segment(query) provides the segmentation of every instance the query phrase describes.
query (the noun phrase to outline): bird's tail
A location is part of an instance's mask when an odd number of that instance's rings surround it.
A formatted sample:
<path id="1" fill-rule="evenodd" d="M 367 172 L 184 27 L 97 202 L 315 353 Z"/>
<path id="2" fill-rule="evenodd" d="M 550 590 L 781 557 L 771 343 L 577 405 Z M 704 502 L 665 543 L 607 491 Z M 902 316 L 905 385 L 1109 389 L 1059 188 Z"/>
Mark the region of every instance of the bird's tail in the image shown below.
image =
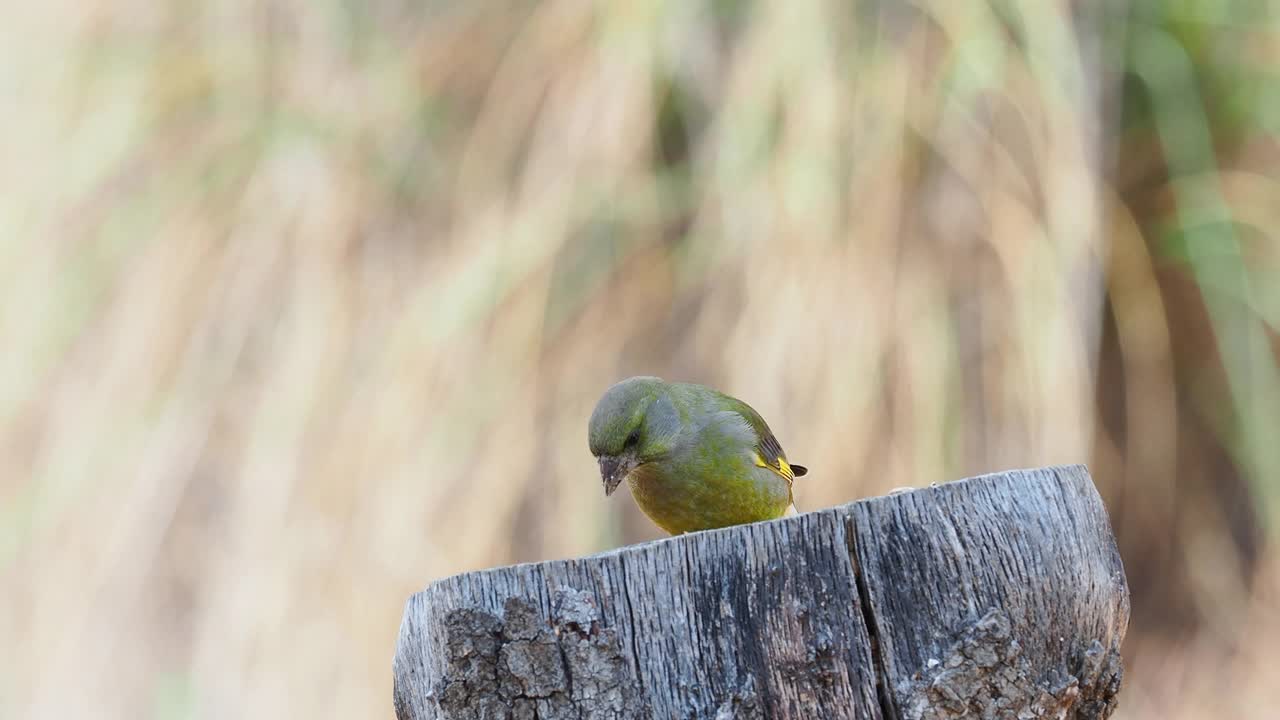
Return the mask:
<path id="1" fill-rule="evenodd" d="M 793 516 L 798 515 L 798 511 L 794 503 L 790 504 L 784 512 L 783 517 Z"/>

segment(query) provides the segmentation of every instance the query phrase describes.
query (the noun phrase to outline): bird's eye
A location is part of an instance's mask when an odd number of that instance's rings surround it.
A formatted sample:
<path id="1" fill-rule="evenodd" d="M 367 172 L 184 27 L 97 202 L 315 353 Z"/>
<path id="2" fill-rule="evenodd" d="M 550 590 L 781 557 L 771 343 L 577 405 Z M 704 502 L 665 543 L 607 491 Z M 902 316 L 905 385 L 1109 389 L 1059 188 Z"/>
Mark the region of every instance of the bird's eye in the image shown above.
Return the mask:
<path id="1" fill-rule="evenodd" d="M 634 446 L 638 444 L 639 440 L 639 429 L 636 429 L 628 436 L 625 442 L 625 447 L 629 448 Z"/>

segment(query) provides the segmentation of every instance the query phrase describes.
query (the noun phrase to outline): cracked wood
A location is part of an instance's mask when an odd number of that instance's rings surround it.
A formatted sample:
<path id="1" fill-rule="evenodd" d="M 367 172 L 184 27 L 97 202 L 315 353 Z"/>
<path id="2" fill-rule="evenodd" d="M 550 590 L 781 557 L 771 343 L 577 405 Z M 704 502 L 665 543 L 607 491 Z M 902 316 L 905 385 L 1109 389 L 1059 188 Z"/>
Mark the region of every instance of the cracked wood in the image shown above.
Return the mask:
<path id="1" fill-rule="evenodd" d="M 1105 718 L 1113 711 L 1120 681 L 1119 647 L 1129 617 L 1127 588 L 1104 509 L 1083 466 L 1070 466 L 995 474 L 777 520 L 631 546 L 593 557 L 493 569 L 441 579 L 408 600 L 395 659 L 395 706 L 399 720 L 613 718 L 794 718 L 825 717 L 916 720 L 971 717 L 1024 718 Z"/>

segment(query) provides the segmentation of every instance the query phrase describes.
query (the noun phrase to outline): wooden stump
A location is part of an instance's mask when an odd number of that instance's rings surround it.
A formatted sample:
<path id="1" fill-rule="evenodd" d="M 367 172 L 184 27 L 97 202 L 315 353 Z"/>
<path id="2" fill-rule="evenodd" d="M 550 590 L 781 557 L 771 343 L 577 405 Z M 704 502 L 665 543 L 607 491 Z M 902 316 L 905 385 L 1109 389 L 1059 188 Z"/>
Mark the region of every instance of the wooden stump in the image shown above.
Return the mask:
<path id="1" fill-rule="evenodd" d="M 406 607 L 394 664 L 396 712 L 400 720 L 614 718 L 860 718 L 894 720 L 961 718 L 1106 718 L 1113 712 L 1121 680 L 1120 646 L 1129 618 L 1128 588 L 1104 508 L 1084 466 L 1067 466 L 993 474 L 777 520 L 655 541 L 585 558 L 499 568 L 445 578 L 412 597 Z"/>

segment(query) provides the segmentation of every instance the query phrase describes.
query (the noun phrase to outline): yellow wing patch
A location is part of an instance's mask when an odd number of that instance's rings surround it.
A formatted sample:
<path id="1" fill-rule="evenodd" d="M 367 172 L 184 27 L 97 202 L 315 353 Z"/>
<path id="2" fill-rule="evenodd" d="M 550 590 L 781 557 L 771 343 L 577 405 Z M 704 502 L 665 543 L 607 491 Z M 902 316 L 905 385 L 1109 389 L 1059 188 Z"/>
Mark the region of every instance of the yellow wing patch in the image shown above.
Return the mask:
<path id="1" fill-rule="evenodd" d="M 790 465 L 784 458 L 780 457 L 777 460 L 781 468 L 786 475 L 791 478 L 794 478 L 795 474 Z"/>
<path id="2" fill-rule="evenodd" d="M 789 484 L 794 481 L 794 472 L 788 462 L 780 456 L 776 459 L 777 465 L 772 464 L 766 461 L 760 453 L 757 451 L 753 453 L 755 464 L 760 467 L 766 468 L 786 479 Z"/>

